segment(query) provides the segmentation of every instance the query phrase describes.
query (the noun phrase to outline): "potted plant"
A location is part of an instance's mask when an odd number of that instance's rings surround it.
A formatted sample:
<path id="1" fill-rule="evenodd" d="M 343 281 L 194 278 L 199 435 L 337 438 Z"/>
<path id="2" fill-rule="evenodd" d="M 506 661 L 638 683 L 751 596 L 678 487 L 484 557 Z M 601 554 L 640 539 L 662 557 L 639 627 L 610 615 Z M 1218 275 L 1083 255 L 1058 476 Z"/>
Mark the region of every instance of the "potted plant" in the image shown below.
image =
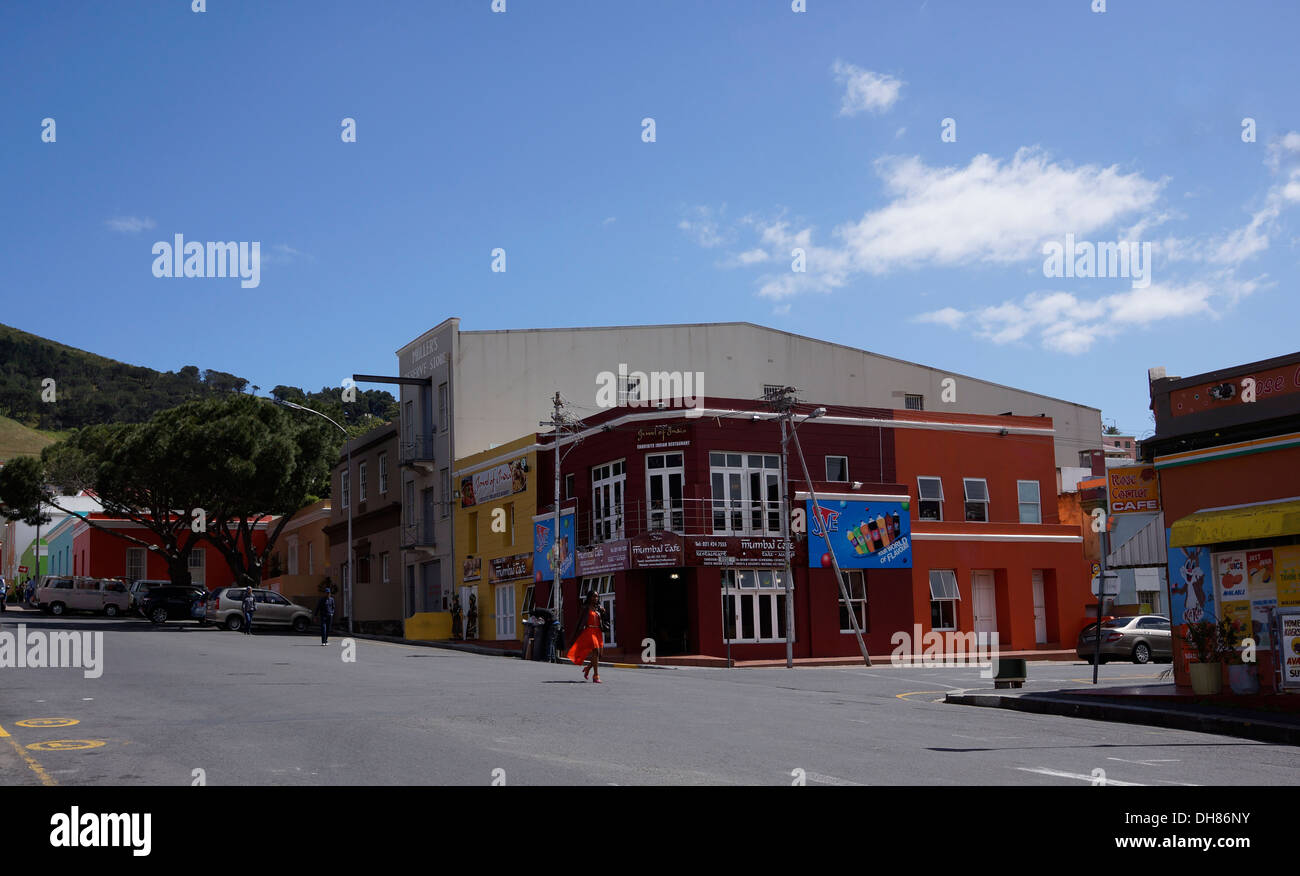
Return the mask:
<path id="1" fill-rule="evenodd" d="M 1188 624 L 1184 639 L 1195 654 L 1196 661 L 1188 665 L 1191 687 L 1196 695 L 1211 695 L 1220 693 L 1222 688 L 1222 677 L 1220 641 L 1220 626 L 1213 621 L 1204 620 Z"/>
<path id="2" fill-rule="evenodd" d="M 1218 636 L 1220 651 L 1224 660 L 1228 665 L 1228 676 L 1230 689 L 1236 694 L 1254 694 L 1259 692 L 1259 685 L 1256 667 L 1253 663 L 1246 663 L 1238 649 L 1244 636 L 1245 630 L 1242 625 L 1230 618 L 1225 618 L 1219 622 Z"/>

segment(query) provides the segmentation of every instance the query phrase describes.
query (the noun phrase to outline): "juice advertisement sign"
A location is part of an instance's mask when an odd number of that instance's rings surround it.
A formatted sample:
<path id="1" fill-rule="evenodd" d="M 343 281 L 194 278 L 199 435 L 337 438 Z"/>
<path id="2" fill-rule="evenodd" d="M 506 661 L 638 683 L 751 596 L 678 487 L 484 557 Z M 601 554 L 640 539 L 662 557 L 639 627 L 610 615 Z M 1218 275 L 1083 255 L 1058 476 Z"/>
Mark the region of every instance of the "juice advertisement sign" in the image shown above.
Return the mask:
<path id="1" fill-rule="evenodd" d="M 806 510 L 809 527 L 809 564 L 811 568 L 830 568 L 832 550 L 839 567 L 854 569 L 912 568 L 909 498 L 901 497 L 897 500 L 873 500 L 867 501 L 833 500 L 820 504 L 821 520 L 809 499 Z"/>

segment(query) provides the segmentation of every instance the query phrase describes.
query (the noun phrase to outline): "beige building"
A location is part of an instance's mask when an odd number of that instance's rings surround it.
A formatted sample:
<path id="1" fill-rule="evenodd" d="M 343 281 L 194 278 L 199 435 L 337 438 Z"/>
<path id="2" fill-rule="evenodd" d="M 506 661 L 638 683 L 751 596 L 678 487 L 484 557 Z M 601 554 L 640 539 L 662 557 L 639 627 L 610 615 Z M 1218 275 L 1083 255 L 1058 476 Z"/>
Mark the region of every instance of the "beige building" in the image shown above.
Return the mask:
<path id="1" fill-rule="evenodd" d="M 799 397 L 830 404 L 982 414 L 1044 415 L 1054 421 L 1056 468 L 1080 466 L 1081 455 L 1102 448 L 1100 409 L 846 346 L 743 322 L 584 328 L 460 331 L 458 318 L 448 319 L 397 350 L 401 385 L 403 564 L 407 613 L 446 610 L 456 578 L 453 544 L 454 461 L 534 431 L 552 415 L 552 397 L 557 390 L 578 417 L 595 412 L 613 403 L 648 408 L 661 396 L 753 398 L 757 407 L 771 387 L 797 386 Z"/>
<path id="2" fill-rule="evenodd" d="M 328 538 L 324 530 L 330 520 L 331 500 L 327 498 L 300 509 L 288 522 L 278 538 L 276 549 L 270 560 L 270 574 L 264 578 L 264 585 L 295 602 L 313 609 L 322 594 L 322 588 L 329 577 L 330 554 Z M 278 521 L 272 520 L 269 527 L 274 528 Z"/>

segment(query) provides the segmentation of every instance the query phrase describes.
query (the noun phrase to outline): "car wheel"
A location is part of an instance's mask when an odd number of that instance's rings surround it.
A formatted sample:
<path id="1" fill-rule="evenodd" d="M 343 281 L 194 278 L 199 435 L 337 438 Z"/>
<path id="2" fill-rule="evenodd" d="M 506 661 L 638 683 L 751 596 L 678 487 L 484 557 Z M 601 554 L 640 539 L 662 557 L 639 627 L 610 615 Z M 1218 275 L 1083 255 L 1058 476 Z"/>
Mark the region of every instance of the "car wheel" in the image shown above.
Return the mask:
<path id="1" fill-rule="evenodd" d="M 298 615 L 293 621 L 292 627 L 295 632 L 302 633 L 307 631 L 309 626 L 309 622 L 307 618 Z"/>
<path id="2" fill-rule="evenodd" d="M 166 622 L 168 618 L 168 613 L 166 607 L 163 606 L 159 606 L 152 609 L 149 614 L 149 619 L 156 624 L 162 624 Z"/>
<path id="3" fill-rule="evenodd" d="M 64 604 L 56 601 L 49 606 L 49 613 L 55 616 L 63 616 L 66 610 Z"/>
<path id="4" fill-rule="evenodd" d="M 1132 655 L 1133 662 L 1137 664 L 1148 664 L 1151 660 L 1151 654 L 1149 646 L 1145 643 L 1139 642 L 1134 648 Z"/>
<path id="5" fill-rule="evenodd" d="M 117 617 L 119 613 L 119 608 L 115 605 L 107 605 L 104 614 L 108 617 L 113 618 Z"/>
<path id="6" fill-rule="evenodd" d="M 225 628 L 230 631 L 235 632 L 239 631 L 242 628 L 243 624 L 242 618 L 236 614 L 230 614 L 225 622 Z"/>

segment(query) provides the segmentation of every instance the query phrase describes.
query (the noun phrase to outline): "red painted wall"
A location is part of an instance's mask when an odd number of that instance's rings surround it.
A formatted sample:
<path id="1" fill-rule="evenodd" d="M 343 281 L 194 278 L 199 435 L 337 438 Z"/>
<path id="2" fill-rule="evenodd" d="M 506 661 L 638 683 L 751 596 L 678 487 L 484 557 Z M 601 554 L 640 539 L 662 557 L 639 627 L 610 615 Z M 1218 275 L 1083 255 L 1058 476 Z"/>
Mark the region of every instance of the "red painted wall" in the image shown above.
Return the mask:
<path id="1" fill-rule="evenodd" d="M 123 577 L 126 572 L 126 549 L 140 546 L 102 530 L 90 527 L 74 538 L 73 553 L 76 560 L 76 574 L 97 577 Z M 205 571 L 204 582 L 209 590 L 233 585 L 234 575 L 224 557 L 215 547 L 202 541 L 200 549 L 204 552 Z M 146 578 L 167 580 L 169 576 L 167 564 L 157 552 L 147 551 L 146 556 Z M 149 544 L 160 544 L 155 534 L 140 526 L 134 525 L 123 531 Z M 264 528 L 253 532 L 253 545 L 259 550 L 265 546 L 267 535 Z"/>
<path id="2" fill-rule="evenodd" d="M 1166 468 L 1158 470 L 1161 495 L 1167 525 L 1201 509 L 1251 503 L 1284 500 L 1300 494 L 1300 448 L 1287 448 L 1278 450 Z"/>

